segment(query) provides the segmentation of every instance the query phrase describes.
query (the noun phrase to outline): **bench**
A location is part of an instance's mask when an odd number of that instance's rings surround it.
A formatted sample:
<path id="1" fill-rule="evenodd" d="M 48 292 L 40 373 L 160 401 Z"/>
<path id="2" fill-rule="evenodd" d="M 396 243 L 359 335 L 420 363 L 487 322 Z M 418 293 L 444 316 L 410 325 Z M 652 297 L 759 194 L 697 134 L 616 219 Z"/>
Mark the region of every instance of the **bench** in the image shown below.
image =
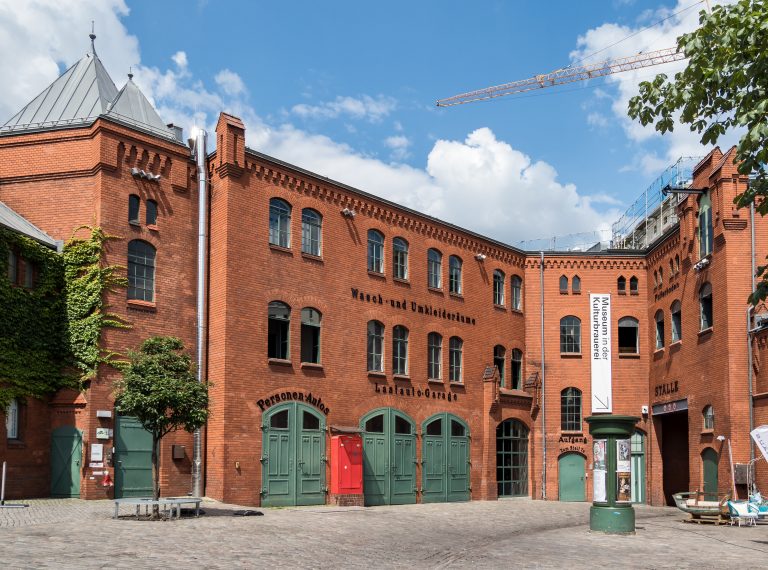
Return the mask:
<path id="1" fill-rule="evenodd" d="M 167 497 L 156 500 L 149 498 L 144 498 L 136 497 L 134 498 L 127 498 L 115 499 L 115 512 L 113 518 L 117 520 L 119 513 L 119 507 L 122 505 L 135 505 L 136 509 L 136 517 L 139 518 L 141 506 L 145 505 L 145 514 L 149 514 L 149 506 L 154 506 L 156 505 L 166 511 L 170 506 L 171 514 L 171 518 L 173 518 L 173 511 L 176 510 L 177 519 L 181 518 L 181 504 L 193 504 L 195 509 L 195 517 L 199 517 L 200 505 L 203 499 L 196 497 Z"/>

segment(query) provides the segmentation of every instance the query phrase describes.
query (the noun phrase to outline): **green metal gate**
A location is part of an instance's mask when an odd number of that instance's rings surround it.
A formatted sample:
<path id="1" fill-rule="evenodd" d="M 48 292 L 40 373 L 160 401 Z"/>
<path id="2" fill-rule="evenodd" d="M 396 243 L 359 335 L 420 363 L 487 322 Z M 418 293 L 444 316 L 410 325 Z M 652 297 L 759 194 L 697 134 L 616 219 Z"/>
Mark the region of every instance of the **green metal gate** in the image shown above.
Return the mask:
<path id="1" fill-rule="evenodd" d="M 72 426 L 62 426 L 53 431 L 51 446 L 51 496 L 56 497 L 80 497 L 80 480 L 82 457 L 82 432 Z"/>
<path id="2" fill-rule="evenodd" d="M 113 458 L 115 469 L 115 498 L 140 497 L 148 497 L 153 495 L 152 474 L 152 437 L 150 432 L 146 431 L 135 417 L 125 416 L 117 416 L 115 424 L 114 443 L 115 449 Z"/>
<path id="3" fill-rule="evenodd" d="M 702 452 L 703 478 L 704 493 L 708 495 L 717 495 L 718 489 L 718 471 L 719 455 L 713 448 L 707 448 Z"/>
<path id="4" fill-rule="evenodd" d="M 416 502 L 416 473 L 415 424 L 404 412 L 390 408 L 383 408 L 369 413 L 360 421 L 363 432 L 364 453 L 363 460 L 364 493 L 365 505 L 411 504 Z"/>
<path id="5" fill-rule="evenodd" d="M 564 502 L 569 501 L 586 501 L 585 487 L 586 461 L 585 457 L 577 453 L 566 453 L 558 458 L 558 466 L 559 500 Z"/>
<path id="6" fill-rule="evenodd" d="M 316 410 L 299 402 L 292 402 L 273 407 L 263 415 L 262 496 L 262 505 L 267 506 L 319 505 L 325 503 L 325 418 Z"/>
<path id="7" fill-rule="evenodd" d="M 422 494 L 423 502 L 452 502 L 469 500 L 470 487 L 469 474 L 469 427 L 457 417 L 447 413 L 441 413 L 427 419 L 422 425 L 423 442 L 422 457 Z"/>

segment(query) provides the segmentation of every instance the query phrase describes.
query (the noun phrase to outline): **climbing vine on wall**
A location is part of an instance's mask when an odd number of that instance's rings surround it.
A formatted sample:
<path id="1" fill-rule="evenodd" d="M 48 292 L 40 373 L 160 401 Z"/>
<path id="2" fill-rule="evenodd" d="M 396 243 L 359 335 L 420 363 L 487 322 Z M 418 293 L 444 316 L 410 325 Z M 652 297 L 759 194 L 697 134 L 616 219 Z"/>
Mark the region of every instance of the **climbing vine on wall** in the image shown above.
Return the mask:
<path id="1" fill-rule="evenodd" d="M 40 397 L 64 386 L 73 384 L 73 380 L 63 374 L 63 364 L 67 361 L 68 349 L 66 335 L 65 301 L 62 293 L 64 286 L 63 260 L 56 252 L 26 237 L 5 229 L 0 229 L 0 342 L 0 408 L 4 409 L 13 398 Z M 9 278 L 9 256 L 10 250 L 34 265 L 36 277 L 35 287 L 29 288 L 13 285 Z"/>
<path id="2" fill-rule="evenodd" d="M 88 230 L 90 234 L 88 238 L 73 237 L 65 244 L 63 256 L 68 347 L 81 383 L 95 378 L 100 364 L 115 365 L 117 354 L 103 349 L 100 342 L 103 328 L 130 328 L 117 314 L 108 311 L 105 299 L 107 293 L 127 286 L 127 279 L 120 274 L 123 268 L 119 266 L 105 264 L 103 260 L 104 252 L 108 242 L 120 239 L 106 234 L 98 227 L 84 226 L 74 231 Z"/>

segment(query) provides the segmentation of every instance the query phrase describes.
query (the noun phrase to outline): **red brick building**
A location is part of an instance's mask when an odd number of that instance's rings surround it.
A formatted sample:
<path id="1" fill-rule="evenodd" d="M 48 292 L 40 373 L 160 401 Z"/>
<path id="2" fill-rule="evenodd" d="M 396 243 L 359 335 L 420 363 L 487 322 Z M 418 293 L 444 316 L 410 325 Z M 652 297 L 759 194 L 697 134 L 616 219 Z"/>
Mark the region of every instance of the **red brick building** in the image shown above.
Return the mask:
<path id="1" fill-rule="evenodd" d="M 610 295 L 611 412 L 641 417 L 632 441 L 632 500 L 663 504 L 672 492 L 701 489 L 725 492 L 732 488 L 728 446 L 737 465 L 750 461 L 749 426 L 768 423 L 768 381 L 761 367 L 768 343 L 747 310 L 753 253 L 768 251 L 765 220 L 757 218 L 753 252 L 749 212 L 731 206 L 747 181 L 735 172 L 730 154 L 715 149 L 696 168 L 689 188 L 703 193 L 685 195 L 648 246 L 575 252 L 528 252 L 494 241 L 246 148 L 244 123 L 222 112 L 215 132 L 216 150 L 208 156 L 209 216 L 207 323 L 203 376 L 213 383 L 202 457 L 205 495 L 226 501 L 254 505 L 349 503 L 381 504 L 488 499 L 516 495 L 565 500 L 591 500 L 592 441 L 583 418 L 593 413 L 590 294 Z M 56 239 L 67 239 L 80 225 L 97 225 L 121 239 L 110 244 L 105 261 L 127 266 L 131 287 L 108 295 L 109 305 L 133 327 L 105 332 L 104 346 L 123 353 L 153 334 L 180 336 L 192 353 L 195 347 L 198 194 L 196 165 L 177 128 L 165 126 L 131 79 L 119 92 L 94 54 L 87 55 L 0 129 L 0 200 Z M 59 477 L 71 477 L 65 494 L 89 498 L 146 494 L 147 441 L 131 418 L 115 417 L 110 386 L 117 373 L 104 368 L 82 393 L 58 393 L 45 402 L 28 401 L 15 437 L 0 440 L 0 458 L 9 461 L 11 494 L 42 497 L 62 488 Z M 190 491 L 192 438 L 178 433 L 164 443 L 161 460 L 163 495 Z M 356 494 L 341 465 L 343 452 L 362 456 L 364 495 Z M 768 471 L 758 467 L 758 484 L 768 487 Z M 105 472 L 117 482 L 114 490 L 101 486 Z M 52 456 L 65 447 L 71 453 L 66 459 Z"/>

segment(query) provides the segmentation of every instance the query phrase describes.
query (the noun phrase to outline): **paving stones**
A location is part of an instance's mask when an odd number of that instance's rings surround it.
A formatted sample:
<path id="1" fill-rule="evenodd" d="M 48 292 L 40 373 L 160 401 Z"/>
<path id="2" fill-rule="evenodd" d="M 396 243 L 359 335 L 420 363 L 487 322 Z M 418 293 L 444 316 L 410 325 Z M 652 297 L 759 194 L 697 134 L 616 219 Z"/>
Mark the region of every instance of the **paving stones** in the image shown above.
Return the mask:
<path id="1" fill-rule="evenodd" d="M 153 522 L 124 518 L 114 521 L 112 501 L 31 500 L 29 509 L 0 509 L 0 557 L 4 568 L 52 567 L 61 568 L 193 567 L 232 568 L 277 567 L 328 568 L 430 568 L 453 567 L 492 568 L 593 568 L 598 567 L 643 568 L 731 568 L 758 567 L 757 560 L 768 560 L 768 525 L 753 528 L 693 526 L 681 522 L 685 515 L 674 508 L 637 507 L 637 534 L 633 536 L 611 536 L 588 532 L 589 504 L 533 501 L 522 499 L 482 502 L 363 508 L 322 507 L 259 509 L 265 516 L 255 517 L 232 516 L 244 507 L 204 501 L 205 517 Z"/>

